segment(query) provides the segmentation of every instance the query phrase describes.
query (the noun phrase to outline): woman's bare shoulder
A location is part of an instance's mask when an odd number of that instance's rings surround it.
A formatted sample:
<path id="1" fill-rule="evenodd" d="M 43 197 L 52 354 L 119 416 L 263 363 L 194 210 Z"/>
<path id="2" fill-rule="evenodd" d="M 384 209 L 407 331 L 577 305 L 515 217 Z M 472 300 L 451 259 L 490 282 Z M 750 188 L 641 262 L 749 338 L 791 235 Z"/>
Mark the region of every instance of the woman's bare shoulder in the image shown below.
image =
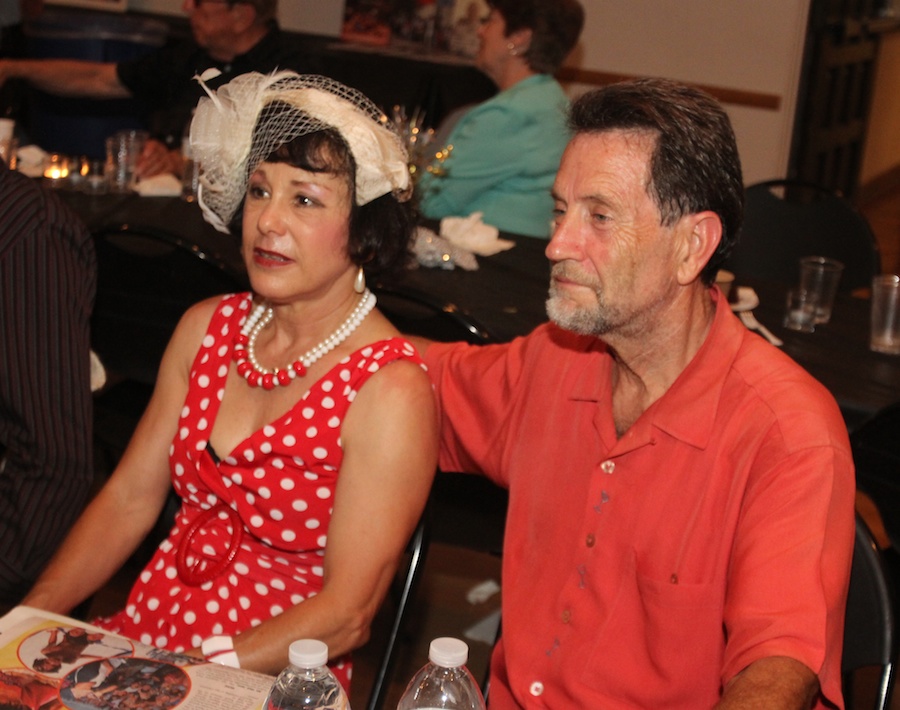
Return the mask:
<path id="1" fill-rule="evenodd" d="M 222 296 L 215 296 L 194 304 L 185 311 L 178 324 L 170 341 L 169 349 L 181 359 L 191 361 L 199 349 L 208 330 L 213 316 L 224 300 Z"/>

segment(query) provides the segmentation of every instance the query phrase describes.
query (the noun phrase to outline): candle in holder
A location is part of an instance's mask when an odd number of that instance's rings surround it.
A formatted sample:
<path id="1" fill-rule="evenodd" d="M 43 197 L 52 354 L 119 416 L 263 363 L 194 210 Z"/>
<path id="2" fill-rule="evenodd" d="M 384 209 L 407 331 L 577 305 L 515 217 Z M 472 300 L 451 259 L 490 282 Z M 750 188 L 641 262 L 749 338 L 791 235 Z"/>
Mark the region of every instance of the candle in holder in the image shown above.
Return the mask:
<path id="1" fill-rule="evenodd" d="M 63 184 L 69 178 L 69 158 L 61 154 L 55 153 L 49 155 L 46 162 L 43 174 L 44 178 L 48 180 L 51 187 L 57 187 Z"/>

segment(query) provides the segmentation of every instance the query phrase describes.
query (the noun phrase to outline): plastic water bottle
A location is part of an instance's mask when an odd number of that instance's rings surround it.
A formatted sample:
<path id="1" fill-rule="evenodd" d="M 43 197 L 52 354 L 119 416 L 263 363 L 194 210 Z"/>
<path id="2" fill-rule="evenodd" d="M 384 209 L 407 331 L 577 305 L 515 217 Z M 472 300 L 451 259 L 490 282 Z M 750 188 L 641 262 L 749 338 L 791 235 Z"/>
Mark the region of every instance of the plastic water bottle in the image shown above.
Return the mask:
<path id="1" fill-rule="evenodd" d="M 327 666 L 328 649 L 326 644 L 317 640 L 306 639 L 293 642 L 289 648 L 289 665 L 279 674 L 268 695 L 264 707 L 269 710 L 350 710 L 347 698 L 339 682 Z"/>
<path id="2" fill-rule="evenodd" d="M 457 638 L 442 637 L 432 640 L 429 651 L 429 662 L 417 672 L 407 687 L 397 706 L 397 710 L 485 710 L 485 703 L 480 689 L 472 675 L 465 665 L 468 659 L 468 645 Z"/>

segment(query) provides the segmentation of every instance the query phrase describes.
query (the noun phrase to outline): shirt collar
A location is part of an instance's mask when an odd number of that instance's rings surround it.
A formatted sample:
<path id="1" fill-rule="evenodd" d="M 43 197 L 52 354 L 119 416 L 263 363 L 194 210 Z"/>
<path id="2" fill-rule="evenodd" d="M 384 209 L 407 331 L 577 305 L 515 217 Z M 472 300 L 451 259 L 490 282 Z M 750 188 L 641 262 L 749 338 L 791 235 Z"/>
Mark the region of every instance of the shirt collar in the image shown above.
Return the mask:
<path id="1" fill-rule="evenodd" d="M 711 438 L 726 378 L 741 345 L 745 329 L 733 314 L 728 302 L 715 287 L 711 292 L 716 308 L 712 324 L 704 342 L 691 361 L 661 398 L 649 408 L 632 427 L 654 427 L 697 448 L 704 448 Z M 605 344 L 597 338 L 585 338 L 595 342 L 580 347 L 587 355 L 577 377 L 572 380 L 569 397 L 574 400 L 595 401 L 609 400 L 609 394 L 612 359 Z"/>

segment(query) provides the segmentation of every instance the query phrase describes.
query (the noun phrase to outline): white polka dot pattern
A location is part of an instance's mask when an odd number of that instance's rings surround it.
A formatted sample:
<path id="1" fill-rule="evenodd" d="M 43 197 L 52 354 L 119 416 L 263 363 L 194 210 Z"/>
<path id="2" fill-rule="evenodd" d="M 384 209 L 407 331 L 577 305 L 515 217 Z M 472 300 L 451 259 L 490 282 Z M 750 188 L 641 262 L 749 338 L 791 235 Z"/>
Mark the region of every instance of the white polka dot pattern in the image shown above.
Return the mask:
<path id="1" fill-rule="evenodd" d="M 213 318 L 193 365 L 189 390 L 170 455 L 173 485 L 183 501 L 174 528 L 137 580 L 124 611 L 99 623 L 112 630 L 181 651 L 198 646 L 198 640 L 217 634 L 234 635 L 318 593 L 322 584 L 322 560 L 342 453 L 339 430 L 354 395 L 377 369 L 400 358 L 422 364 L 410 343 L 398 338 L 369 345 L 342 361 L 313 386 L 287 414 L 250 435 L 217 464 L 207 450 L 206 436 L 213 429 L 231 361 L 232 333 L 238 332 L 250 306 L 249 294 L 226 297 Z M 184 534 L 201 512 L 224 502 L 241 520 L 244 534 L 231 567 L 213 580 L 194 587 L 179 578 L 175 559 Z M 222 558 L 232 538 L 230 517 L 222 511 L 190 537 L 188 564 L 202 554 Z"/>

